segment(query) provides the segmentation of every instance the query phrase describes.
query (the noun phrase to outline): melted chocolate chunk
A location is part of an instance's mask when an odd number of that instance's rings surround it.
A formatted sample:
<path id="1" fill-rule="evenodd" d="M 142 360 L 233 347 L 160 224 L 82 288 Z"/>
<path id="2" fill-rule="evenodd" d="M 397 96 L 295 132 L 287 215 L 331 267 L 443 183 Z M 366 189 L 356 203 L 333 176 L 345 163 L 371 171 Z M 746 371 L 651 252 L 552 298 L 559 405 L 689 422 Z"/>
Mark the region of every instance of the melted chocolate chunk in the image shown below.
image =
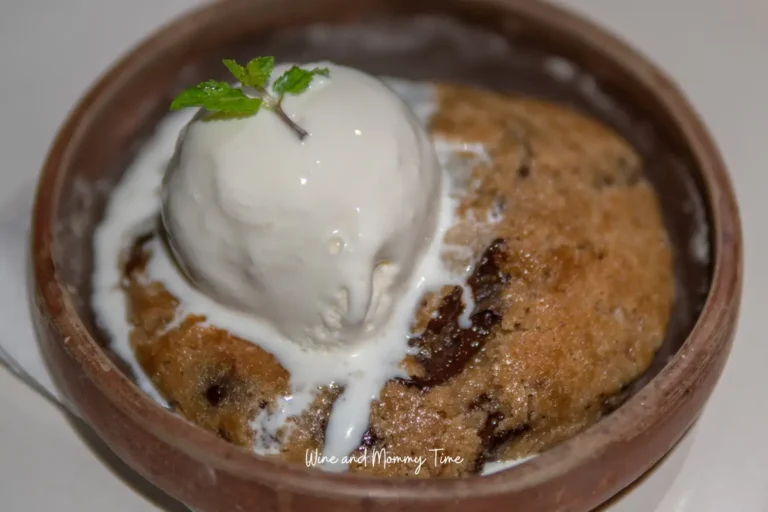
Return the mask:
<path id="1" fill-rule="evenodd" d="M 363 435 L 360 445 L 360 448 L 371 448 L 377 445 L 381 440 L 377 434 L 369 427 Z"/>
<path id="2" fill-rule="evenodd" d="M 484 252 L 467 282 L 471 289 L 476 303 L 476 307 L 470 317 L 471 327 L 463 329 L 459 324 L 459 319 L 465 307 L 461 298 L 462 294 L 461 288 L 456 286 L 442 300 L 435 316 L 429 322 L 424 333 L 409 342 L 411 346 L 419 348 L 416 358 L 424 370 L 424 376 L 401 381 L 407 384 L 423 390 L 444 383 L 462 371 L 471 359 L 483 346 L 493 327 L 501 322 L 501 315 L 495 309 L 502 287 L 510 278 L 499 268 L 503 254 L 504 241 L 498 238 Z"/>
<path id="3" fill-rule="evenodd" d="M 223 387 L 217 384 L 213 384 L 207 388 L 206 393 L 206 398 L 209 404 L 215 407 L 219 405 L 226 397 L 226 388 Z"/>
<path id="4" fill-rule="evenodd" d="M 530 425 L 526 423 L 521 424 L 509 429 L 498 429 L 499 426 L 505 418 L 504 414 L 498 410 L 499 404 L 495 399 L 484 393 L 476 398 L 470 405 L 470 409 L 475 410 L 482 410 L 488 413 L 483 427 L 479 429 L 478 436 L 481 441 L 481 451 L 473 466 L 472 472 L 479 473 L 483 468 L 485 462 L 494 458 L 499 448 L 516 436 L 521 434 L 530 429 Z"/>
<path id="5" fill-rule="evenodd" d="M 498 426 L 504 419 L 504 414 L 499 411 L 494 411 L 487 416 L 484 426 L 478 431 L 478 435 L 481 439 L 484 448 L 484 452 L 488 450 L 493 443 L 498 434 L 496 430 Z"/>
<path id="6" fill-rule="evenodd" d="M 504 419 L 504 414 L 499 411 L 496 411 L 489 414 L 483 427 L 479 430 L 478 435 L 481 440 L 482 449 L 480 454 L 475 461 L 472 471 L 474 473 L 479 473 L 483 468 L 486 462 L 493 459 L 500 447 L 514 438 L 526 432 L 532 427 L 526 422 L 509 429 L 498 430 L 498 426 Z"/>
<path id="7" fill-rule="evenodd" d="M 133 275 L 134 273 L 142 271 L 145 267 L 149 256 L 144 246 L 153 239 L 156 233 L 152 232 L 148 232 L 136 238 L 129 251 L 123 267 L 123 275 L 127 278 Z"/>
<path id="8" fill-rule="evenodd" d="M 468 406 L 472 410 L 476 410 L 478 409 L 487 411 L 489 407 L 493 407 L 493 402 L 489 396 L 485 393 L 482 393 L 474 399 L 472 403 Z"/>
<path id="9" fill-rule="evenodd" d="M 205 389 L 204 394 L 207 401 L 212 407 L 218 407 L 221 403 L 230 398 L 236 392 L 238 387 L 231 377 L 233 371 L 231 370 L 228 372 L 220 375 L 211 381 L 211 383 Z"/>

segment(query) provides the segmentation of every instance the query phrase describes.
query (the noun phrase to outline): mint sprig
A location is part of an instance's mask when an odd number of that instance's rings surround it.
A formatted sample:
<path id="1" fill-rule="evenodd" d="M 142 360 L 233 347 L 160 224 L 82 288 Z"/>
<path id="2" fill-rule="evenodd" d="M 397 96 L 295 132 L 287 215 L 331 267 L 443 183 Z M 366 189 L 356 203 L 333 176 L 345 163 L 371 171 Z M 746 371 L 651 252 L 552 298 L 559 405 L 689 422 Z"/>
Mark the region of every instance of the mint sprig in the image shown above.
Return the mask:
<path id="1" fill-rule="evenodd" d="M 277 97 L 267 91 L 266 87 L 274 69 L 274 57 L 256 57 L 243 66 L 231 59 L 223 59 L 223 64 L 244 88 L 249 88 L 256 97 L 247 96 L 241 88 L 234 87 L 224 82 L 209 80 L 181 92 L 172 102 L 170 108 L 174 110 L 190 107 L 201 107 L 220 116 L 248 116 L 256 114 L 262 106 L 274 112 L 296 133 L 301 141 L 309 134 L 289 118 L 282 108 L 282 102 L 285 94 L 295 95 L 306 91 L 315 76 L 329 76 L 329 68 L 316 68 L 309 70 L 296 66 L 292 67 L 275 80 L 272 89 Z"/>
<path id="2" fill-rule="evenodd" d="M 265 87 L 274 69 L 274 58 L 270 56 L 268 57 L 258 57 L 252 60 L 244 67 L 240 65 L 235 61 L 230 59 L 223 60 L 224 65 L 241 84 L 255 88 L 260 87 Z"/>

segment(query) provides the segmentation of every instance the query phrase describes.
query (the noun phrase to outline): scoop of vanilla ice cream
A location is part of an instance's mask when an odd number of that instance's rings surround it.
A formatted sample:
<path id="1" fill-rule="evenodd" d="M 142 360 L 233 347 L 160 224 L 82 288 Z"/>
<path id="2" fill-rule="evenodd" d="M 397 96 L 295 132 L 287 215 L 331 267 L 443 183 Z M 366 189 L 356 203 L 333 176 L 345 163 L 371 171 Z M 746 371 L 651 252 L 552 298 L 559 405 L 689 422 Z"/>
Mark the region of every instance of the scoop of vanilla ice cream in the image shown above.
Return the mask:
<path id="1" fill-rule="evenodd" d="M 183 130 L 164 182 L 162 216 L 175 258 L 197 288 L 225 305 L 264 318 L 289 339 L 308 348 L 329 347 L 353 343 L 371 337 L 391 316 L 393 304 L 401 296 L 435 233 L 440 200 L 441 170 L 428 136 L 408 107 L 378 79 L 348 67 L 319 62 L 330 70 L 329 78 L 315 77 L 309 89 L 298 95 L 287 95 L 281 105 L 289 117 L 310 134 L 303 141 L 274 113 L 265 109 L 247 118 L 223 120 L 196 118 Z M 280 76 L 289 66 L 277 66 L 272 77 Z"/>

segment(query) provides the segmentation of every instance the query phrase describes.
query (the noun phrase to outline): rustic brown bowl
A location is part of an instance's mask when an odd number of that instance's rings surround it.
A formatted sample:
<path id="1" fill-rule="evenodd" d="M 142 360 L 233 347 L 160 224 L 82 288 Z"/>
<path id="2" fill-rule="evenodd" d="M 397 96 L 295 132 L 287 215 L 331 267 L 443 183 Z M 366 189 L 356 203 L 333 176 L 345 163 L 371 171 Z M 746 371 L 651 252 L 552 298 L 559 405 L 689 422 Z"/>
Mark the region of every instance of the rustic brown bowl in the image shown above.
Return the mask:
<path id="1" fill-rule="evenodd" d="M 742 243 L 737 207 L 724 165 L 707 131 L 677 88 L 658 69 L 624 43 L 582 19 L 550 5 L 526 0 L 425 1 L 415 0 L 227 0 L 190 13 L 150 38 L 110 69 L 74 109 L 56 139 L 42 173 L 34 211 L 32 250 L 36 325 L 46 360 L 63 392 L 87 422 L 124 461 L 161 488 L 198 511 L 213 512 L 241 510 L 494 511 L 506 508 L 528 511 L 585 511 L 600 504 L 640 476 L 667 452 L 693 422 L 713 389 L 730 350 L 739 305 L 742 273 Z M 634 394 L 623 406 L 578 436 L 515 468 L 492 476 L 422 481 L 331 474 L 261 458 L 229 444 L 159 406 L 137 388 L 95 325 L 89 305 L 92 231 L 100 219 L 107 196 L 134 154 L 166 111 L 170 98 L 183 87 L 220 74 L 222 57 L 246 58 L 266 54 L 285 60 L 330 59 L 381 74 L 460 81 L 554 99 L 590 113 L 622 133 L 646 159 L 645 172 L 658 191 L 675 254 L 677 293 L 669 334 L 651 369 L 628 390 Z"/>

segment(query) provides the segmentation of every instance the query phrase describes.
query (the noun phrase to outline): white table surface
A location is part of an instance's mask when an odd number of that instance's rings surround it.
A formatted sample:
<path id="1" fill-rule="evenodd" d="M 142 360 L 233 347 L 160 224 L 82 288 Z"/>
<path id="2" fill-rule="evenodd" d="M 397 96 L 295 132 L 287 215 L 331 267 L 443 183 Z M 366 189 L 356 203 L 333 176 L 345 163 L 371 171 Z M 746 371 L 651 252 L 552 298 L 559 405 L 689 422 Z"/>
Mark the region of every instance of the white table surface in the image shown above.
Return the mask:
<path id="1" fill-rule="evenodd" d="M 735 346 L 723 376 L 699 423 L 663 463 L 634 488 L 612 503 L 610 512 L 768 512 L 768 417 L 765 382 L 768 344 L 762 337 L 761 311 L 768 305 L 764 293 L 768 288 L 768 271 L 757 265 L 768 260 L 768 231 L 765 227 L 768 202 L 762 196 L 768 189 L 768 54 L 768 0 L 562 0 L 566 4 L 615 30 L 663 66 L 683 87 L 710 126 L 730 166 L 740 202 L 745 231 L 747 268 L 741 320 Z M 1 169 L 0 204 L 10 200 L 27 177 L 38 170 L 52 137 L 70 107 L 102 70 L 135 41 L 198 0 L 3 0 L 0 4 L 0 60 L 4 74 L 0 80 L 0 154 L 4 163 Z M 185 509 L 130 472 L 82 428 L 0 366 L 0 511 L 106 511 L 115 512 L 180 511 Z"/>

